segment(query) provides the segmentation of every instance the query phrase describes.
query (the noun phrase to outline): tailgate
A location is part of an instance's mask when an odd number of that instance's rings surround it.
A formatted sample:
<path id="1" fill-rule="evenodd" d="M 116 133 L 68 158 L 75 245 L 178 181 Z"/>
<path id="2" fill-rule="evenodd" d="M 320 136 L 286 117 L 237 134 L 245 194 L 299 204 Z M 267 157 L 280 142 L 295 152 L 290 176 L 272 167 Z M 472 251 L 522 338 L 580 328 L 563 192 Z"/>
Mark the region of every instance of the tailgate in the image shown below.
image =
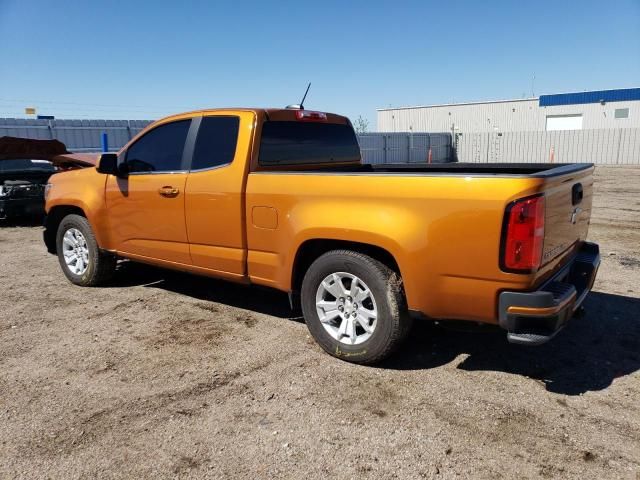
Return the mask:
<path id="1" fill-rule="evenodd" d="M 563 254 L 571 252 L 577 246 L 586 239 L 591 215 L 593 187 L 593 175 L 594 167 L 546 179 L 544 185 L 546 211 L 545 216 L 545 231 L 542 261 L 542 268 L 548 271 L 549 267 L 553 268 L 553 262 L 557 263 Z"/>

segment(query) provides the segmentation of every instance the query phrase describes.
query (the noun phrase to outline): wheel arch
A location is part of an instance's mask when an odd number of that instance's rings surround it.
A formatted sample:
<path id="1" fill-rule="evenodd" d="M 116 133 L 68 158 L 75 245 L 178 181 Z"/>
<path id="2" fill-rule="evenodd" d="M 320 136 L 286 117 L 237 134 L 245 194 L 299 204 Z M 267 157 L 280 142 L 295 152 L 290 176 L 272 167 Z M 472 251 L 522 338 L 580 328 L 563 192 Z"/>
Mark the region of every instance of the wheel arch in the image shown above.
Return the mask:
<path id="1" fill-rule="evenodd" d="M 292 266 L 291 273 L 291 281 L 290 300 L 293 308 L 299 307 L 299 294 L 305 272 L 314 261 L 322 255 L 333 250 L 352 250 L 369 256 L 379 261 L 402 276 L 398 262 L 392 253 L 387 249 L 377 245 L 352 241 L 321 238 L 305 240 L 297 249 Z"/>
<path id="2" fill-rule="evenodd" d="M 56 237 L 58 228 L 63 219 L 68 215 L 75 214 L 87 218 L 87 216 L 83 209 L 74 205 L 58 205 L 51 208 L 48 213 L 45 220 L 45 228 L 43 236 L 45 244 L 49 253 L 53 254 L 57 254 Z"/>

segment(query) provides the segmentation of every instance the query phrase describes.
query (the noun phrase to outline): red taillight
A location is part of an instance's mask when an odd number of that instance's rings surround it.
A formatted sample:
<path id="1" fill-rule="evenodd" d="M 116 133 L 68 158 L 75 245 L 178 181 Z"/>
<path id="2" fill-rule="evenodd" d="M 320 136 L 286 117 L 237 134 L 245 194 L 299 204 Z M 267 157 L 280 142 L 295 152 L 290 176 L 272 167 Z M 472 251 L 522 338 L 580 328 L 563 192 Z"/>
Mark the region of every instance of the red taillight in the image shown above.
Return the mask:
<path id="1" fill-rule="evenodd" d="M 544 236 L 545 206 L 544 196 L 536 196 L 514 201 L 507 209 L 505 215 L 501 261 L 503 269 L 512 271 L 527 272 L 536 271 L 540 266 L 542 257 Z"/>
<path id="2" fill-rule="evenodd" d="M 322 112 L 302 110 L 298 110 L 294 113 L 296 113 L 296 119 L 299 121 L 309 121 L 322 122 L 327 121 L 327 115 Z"/>

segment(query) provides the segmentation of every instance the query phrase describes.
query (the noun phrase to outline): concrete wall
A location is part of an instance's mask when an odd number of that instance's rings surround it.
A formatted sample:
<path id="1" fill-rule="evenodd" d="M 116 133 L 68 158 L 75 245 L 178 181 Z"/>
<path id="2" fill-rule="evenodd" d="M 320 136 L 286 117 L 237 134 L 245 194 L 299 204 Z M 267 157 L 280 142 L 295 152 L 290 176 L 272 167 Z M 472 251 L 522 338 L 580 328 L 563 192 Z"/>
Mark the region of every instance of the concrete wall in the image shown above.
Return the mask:
<path id="1" fill-rule="evenodd" d="M 539 107 L 537 98 L 529 99 L 491 102 L 388 109 L 377 110 L 377 130 L 381 132 L 441 132 L 446 131 L 451 132 L 453 124 L 461 132 L 504 132 L 527 131 L 545 131 L 546 119 L 547 115 L 583 114 L 582 130 L 633 128 L 640 128 L 640 101 L 607 102 L 603 105 L 596 103 Z M 623 119 L 614 118 L 615 109 L 629 108 L 629 118 Z"/>

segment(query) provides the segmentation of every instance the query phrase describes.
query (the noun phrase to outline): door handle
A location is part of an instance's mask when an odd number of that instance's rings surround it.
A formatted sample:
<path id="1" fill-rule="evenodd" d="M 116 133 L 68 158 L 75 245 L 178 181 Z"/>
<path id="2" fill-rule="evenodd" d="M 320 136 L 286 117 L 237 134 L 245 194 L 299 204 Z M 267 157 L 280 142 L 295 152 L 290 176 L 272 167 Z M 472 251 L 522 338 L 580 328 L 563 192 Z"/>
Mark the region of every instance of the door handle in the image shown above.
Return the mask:
<path id="1" fill-rule="evenodd" d="M 159 189 L 159 194 L 162 196 L 170 198 L 176 197 L 179 193 L 179 189 L 171 186 L 164 186 Z"/>

